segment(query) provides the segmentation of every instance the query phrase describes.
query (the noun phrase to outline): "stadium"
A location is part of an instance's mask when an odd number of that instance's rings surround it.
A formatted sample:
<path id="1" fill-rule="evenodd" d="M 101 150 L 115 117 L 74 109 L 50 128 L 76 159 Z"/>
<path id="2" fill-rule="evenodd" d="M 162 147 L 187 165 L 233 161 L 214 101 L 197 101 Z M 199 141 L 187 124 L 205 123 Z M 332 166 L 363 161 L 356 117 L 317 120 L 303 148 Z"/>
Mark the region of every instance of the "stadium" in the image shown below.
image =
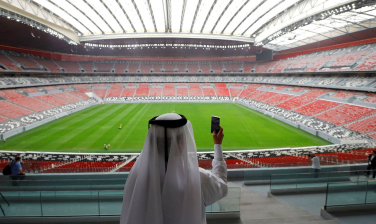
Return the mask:
<path id="1" fill-rule="evenodd" d="M 227 164 L 229 195 L 206 209 L 207 223 L 340 223 L 371 222 L 375 219 L 376 185 L 375 179 L 365 177 L 369 156 L 376 148 L 376 0 L 256 0 L 17 0 L 1 0 L 0 8 L 0 171 L 18 155 L 22 156 L 22 168 L 28 175 L 16 184 L 7 176 L 0 176 L 0 223 L 119 223 L 124 185 L 129 173 L 143 149 L 149 120 L 153 117 L 166 113 L 184 114 L 192 123 L 199 167 L 211 171 L 214 152 L 212 137 L 210 133 L 211 116 L 219 116 L 226 136 L 223 143 L 223 156 Z M 314 153 L 319 159 L 321 167 L 319 178 L 313 178 L 309 153 Z M 297 196 L 307 200 L 300 201 Z"/>

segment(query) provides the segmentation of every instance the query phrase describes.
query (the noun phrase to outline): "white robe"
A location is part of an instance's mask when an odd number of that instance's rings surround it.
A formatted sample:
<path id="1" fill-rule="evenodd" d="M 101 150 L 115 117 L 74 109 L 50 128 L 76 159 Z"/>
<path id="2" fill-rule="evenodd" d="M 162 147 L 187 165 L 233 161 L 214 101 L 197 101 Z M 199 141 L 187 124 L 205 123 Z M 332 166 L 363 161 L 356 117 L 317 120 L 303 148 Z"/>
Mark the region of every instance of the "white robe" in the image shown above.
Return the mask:
<path id="1" fill-rule="evenodd" d="M 169 151 L 168 164 L 168 168 L 165 172 L 165 148 L 164 144 L 165 140 L 165 129 L 157 125 L 152 125 L 149 129 L 143 150 L 138 158 L 129 175 L 124 189 L 123 204 L 120 223 L 124 224 L 206 224 L 205 207 L 212 204 L 227 195 L 227 166 L 223 159 L 221 145 L 215 145 L 215 153 L 212 172 L 204 170 L 198 167 L 196 147 L 193 135 L 192 124 L 188 121 L 183 127 L 167 129 L 168 143 Z"/>
<path id="2" fill-rule="evenodd" d="M 205 207 L 211 205 L 217 201 L 221 199 L 226 196 L 228 191 L 227 182 L 227 166 L 223 158 L 222 153 L 222 149 L 221 145 L 215 145 L 215 151 L 214 158 L 212 162 L 213 168 L 211 172 L 202 168 L 199 168 L 201 184 L 201 191 L 203 204 L 201 209 L 202 213 L 202 224 L 206 223 Z"/>

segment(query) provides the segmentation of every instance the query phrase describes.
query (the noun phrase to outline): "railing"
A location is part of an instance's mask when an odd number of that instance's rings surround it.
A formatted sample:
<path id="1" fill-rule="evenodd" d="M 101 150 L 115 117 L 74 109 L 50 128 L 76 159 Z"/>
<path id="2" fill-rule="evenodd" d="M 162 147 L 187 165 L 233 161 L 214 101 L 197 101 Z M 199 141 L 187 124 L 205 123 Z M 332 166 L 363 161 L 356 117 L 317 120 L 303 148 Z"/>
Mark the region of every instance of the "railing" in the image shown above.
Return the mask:
<path id="1" fill-rule="evenodd" d="M 328 183 L 327 185 L 325 206 L 324 208 L 326 209 L 334 207 L 356 205 L 368 205 L 376 203 L 376 180 L 365 180 L 367 181 L 350 182 L 352 183 L 346 182 Z"/>
<path id="2" fill-rule="evenodd" d="M 105 179 L 67 179 L 57 180 L 53 179 L 45 180 L 21 180 L 17 179 L 11 180 L 2 180 L 0 183 L 0 192 L 4 192 L 9 191 L 13 192 L 22 191 L 49 191 L 72 190 L 122 190 L 124 187 L 127 178 L 107 178 Z"/>
<path id="3" fill-rule="evenodd" d="M 345 182 L 343 181 L 351 182 L 357 182 L 365 180 L 365 175 L 366 171 L 360 170 L 355 171 L 348 171 L 330 172 L 308 173 L 284 174 L 270 174 L 270 189 L 272 194 L 274 190 L 297 190 L 307 188 L 325 188 L 329 182 Z"/>
<path id="4" fill-rule="evenodd" d="M 8 207 L 4 202 L 3 207 L 5 215 L 9 217 L 18 217 L 25 216 L 44 217 L 59 216 L 63 217 L 70 216 L 119 216 L 121 213 L 123 197 L 123 190 L 85 190 L 81 191 L 35 191 L 1 192 L 10 204 Z M 212 205 L 206 207 L 206 213 L 231 213 L 240 211 L 240 188 L 236 187 L 229 188 L 227 197 L 224 198 Z M 0 216 L 4 216 L 1 212 Z"/>

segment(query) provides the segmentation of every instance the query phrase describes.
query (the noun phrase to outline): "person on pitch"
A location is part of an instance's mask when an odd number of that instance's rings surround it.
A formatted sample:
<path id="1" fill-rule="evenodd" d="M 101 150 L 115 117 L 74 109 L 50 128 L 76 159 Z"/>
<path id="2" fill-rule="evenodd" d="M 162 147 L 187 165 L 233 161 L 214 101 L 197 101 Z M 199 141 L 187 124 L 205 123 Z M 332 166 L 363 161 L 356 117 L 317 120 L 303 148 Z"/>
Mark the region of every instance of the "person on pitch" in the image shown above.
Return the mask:
<path id="1" fill-rule="evenodd" d="M 224 136 L 222 126 L 218 133 L 214 132 L 212 137 L 214 142 L 214 158 L 212 162 L 213 168 L 211 172 L 198 167 L 197 152 L 191 123 L 182 115 L 169 113 L 153 118 L 149 121 L 149 128 L 143 150 L 131 170 L 124 188 L 123 203 L 120 222 L 122 224 L 146 224 L 150 223 L 157 224 L 205 224 L 206 220 L 205 207 L 214 203 L 227 195 L 228 190 L 227 183 L 227 166 L 223 158 L 222 148 L 221 144 Z"/>

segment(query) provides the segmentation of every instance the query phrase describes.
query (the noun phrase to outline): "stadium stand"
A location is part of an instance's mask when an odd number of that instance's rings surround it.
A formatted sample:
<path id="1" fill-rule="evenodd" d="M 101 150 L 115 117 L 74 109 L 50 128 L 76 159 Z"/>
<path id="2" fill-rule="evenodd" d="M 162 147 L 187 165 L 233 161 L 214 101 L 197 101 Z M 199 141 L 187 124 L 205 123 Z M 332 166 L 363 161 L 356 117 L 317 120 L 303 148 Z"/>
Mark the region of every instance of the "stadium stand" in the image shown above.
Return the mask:
<path id="1" fill-rule="evenodd" d="M 225 83 L 214 83 L 215 87 L 215 91 L 217 96 L 227 96 L 228 98 L 229 94 L 229 89 L 227 88 Z"/>
<path id="2" fill-rule="evenodd" d="M 2 55 L 0 51 L 0 63 L 4 65 L 5 66 L 10 70 L 17 71 L 21 71 L 21 68 L 16 65 L 15 66 L 15 62 L 11 60 L 11 59 L 6 56 Z"/>
<path id="3" fill-rule="evenodd" d="M 170 83 L 166 83 L 164 86 L 163 90 L 162 88 L 163 94 L 163 96 L 173 96 L 177 95 L 175 93 L 175 89 L 174 84 Z"/>
<path id="4" fill-rule="evenodd" d="M 61 93 L 57 93 L 53 94 L 53 95 L 66 101 L 72 103 L 77 102 L 82 100 L 77 97 L 72 95 L 67 92 L 63 92 Z"/>
<path id="5" fill-rule="evenodd" d="M 77 73 L 81 72 L 79 65 L 77 62 L 61 61 L 56 61 L 57 64 L 64 70 L 69 73 Z"/>
<path id="6" fill-rule="evenodd" d="M 33 112 L 25 108 L 23 108 L 13 104 L 6 101 L 0 101 L 0 114 L 3 116 L 10 118 L 13 118 L 20 117 Z"/>
<path id="7" fill-rule="evenodd" d="M 373 114 L 369 117 L 364 119 L 360 119 L 357 121 L 351 124 L 344 126 L 350 129 L 361 133 L 365 133 L 372 132 L 376 130 L 376 118 L 375 114 Z"/>
<path id="8" fill-rule="evenodd" d="M 188 91 L 189 96 L 203 96 L 203 94 L 202 90 L 199 86 L 199 84 L 195 83 L 190 83 L 189 85 L 190 89 L 189 87 L 189 93 Z"/>
<path id="9" fill-rule="evenodd" d="M 90 73 L 92 73 L 94 69 L 94 62 L 79 62 L 80 68 L 85 70 L 85 72 Z"/>
<path id="10" fill-rule="evenodd" d="M 285 101 L 283 103 L 276 105 L 278 106 L 290 110 L 301 106 L 311 102 L 313 100 L 317 97 L 324 94 L 328 92 L 328 90 L 314 89 L 312 89 L 308 91 L 308 92 L 301 95 Z"/>
<path id="11" fill-rule="evenodd" d="M 306 105 L 294 110 L 294 111 L 310 116 L 312 116 L 319 113 L 330 109 L 339 105 L 340 105 L 339 103 L 335 102 L 321 100 L 317 100 L 315 101 L 310 103 Z"/>
<path id="12" fill-rule="evenodd" d="M 68 102 L 64 100 L 54 96 L 55 95 L 43 95 L 39 96 L 35 96 L 35 98 L 36 98 L 43 101 L 53 105 L 55 106 L 59 106 L 63 105 L 68 104 Z"/>
<path id="13" fill-rule="evenodd" d="M 123 84 L 116 83 L 112 83 L 111 86 L 111 87 L 108 93 L 107 97 L 120 97 L 123 90 Z"/>
<path id="14" fill-rule="evenodd" d="M 346 124 L 348 123 L 376 113 L 376 110 L 374 109 L 363 107 L 352 105 L 348 105 L 346 104 L 333 109 L 314 117 L 333 123 L 337 125 L 341 125 Z"/>
<path id="15" fill-rule="evenodd" d="M 139 84 L 139 87 L 137 88 L 135 93 L 134 96 L 148 96 L 149 94 L 149 84 L 145 83 Z"/>
<path id="16" fill-rule="evenodd" d="M 59 68 L 59 67 L 54 61 L 46 59 L 34 59 L 35 61 L 46 68 L 51 72 L 56 72 L 58 73 L 62 71 Z"/>
<path id="17" fill-rule="evenodd" d="M 112 72 L 113 68 L 114 68 L 114 64 L 112 63 L 94 63 L 94 67 L 97 73 L 98 72 Z"/>
<path id="18" fill-rule="evenodd" d="M 126 63 L 115 63 L 115 73 L 124 73 L 127 68 L 128 68 L 128 64 Z"/>

